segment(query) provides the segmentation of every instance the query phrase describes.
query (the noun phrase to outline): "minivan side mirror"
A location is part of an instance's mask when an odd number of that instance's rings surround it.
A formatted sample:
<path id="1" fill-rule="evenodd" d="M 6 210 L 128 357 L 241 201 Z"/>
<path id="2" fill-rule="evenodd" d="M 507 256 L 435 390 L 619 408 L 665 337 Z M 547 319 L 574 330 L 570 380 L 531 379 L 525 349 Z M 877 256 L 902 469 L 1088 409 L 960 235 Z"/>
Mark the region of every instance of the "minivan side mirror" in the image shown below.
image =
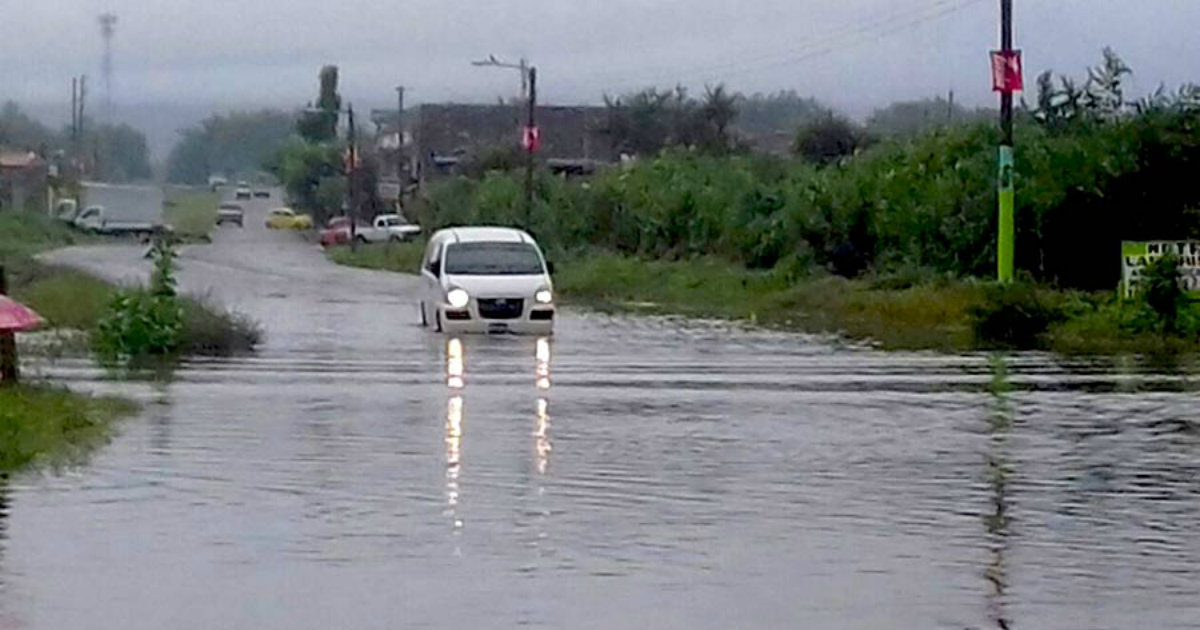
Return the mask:
<path id="1" fill-rule="evenodd" d="M 546 267 L 547 273 L 551 275 L 555 273 L 555 264 L 551 261 L 546 261 Z"/>
<path id="2" fill-rule="evenodd" d="M 441 260 L 435 260 L 430 262 L 427 268 L 430 273 L 439 278 L 441 274 Z"/>

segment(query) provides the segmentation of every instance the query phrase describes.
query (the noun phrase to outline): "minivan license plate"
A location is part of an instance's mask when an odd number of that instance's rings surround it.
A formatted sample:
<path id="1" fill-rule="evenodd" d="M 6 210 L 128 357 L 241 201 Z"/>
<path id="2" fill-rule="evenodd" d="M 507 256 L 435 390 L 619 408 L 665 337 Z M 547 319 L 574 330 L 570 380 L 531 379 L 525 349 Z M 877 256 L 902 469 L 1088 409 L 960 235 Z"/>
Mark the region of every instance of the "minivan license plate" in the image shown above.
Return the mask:
<path id="1" fill-rule="evenodd" d="M 488 334 L 501 334 L 509 332 L 509 328 L 507 324 L 503 323 L 490 323 L 488 326 Z"/>

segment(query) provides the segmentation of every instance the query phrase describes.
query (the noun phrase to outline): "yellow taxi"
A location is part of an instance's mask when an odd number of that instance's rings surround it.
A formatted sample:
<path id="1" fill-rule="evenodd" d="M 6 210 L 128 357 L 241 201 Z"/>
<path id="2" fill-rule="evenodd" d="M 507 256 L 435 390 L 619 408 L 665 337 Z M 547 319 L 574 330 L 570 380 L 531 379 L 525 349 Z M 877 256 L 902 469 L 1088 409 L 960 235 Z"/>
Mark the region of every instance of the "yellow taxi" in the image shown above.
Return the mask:
<path id="1" fill-rule="evenodd" d="M 302 230 L 311 229 L 313 225 L 311 217 L 306 214 L 298 214 L 290 208 L 282 207 L 271 210 L 265 222 L 266 227 L 273 229 L 287 229 Z"/>

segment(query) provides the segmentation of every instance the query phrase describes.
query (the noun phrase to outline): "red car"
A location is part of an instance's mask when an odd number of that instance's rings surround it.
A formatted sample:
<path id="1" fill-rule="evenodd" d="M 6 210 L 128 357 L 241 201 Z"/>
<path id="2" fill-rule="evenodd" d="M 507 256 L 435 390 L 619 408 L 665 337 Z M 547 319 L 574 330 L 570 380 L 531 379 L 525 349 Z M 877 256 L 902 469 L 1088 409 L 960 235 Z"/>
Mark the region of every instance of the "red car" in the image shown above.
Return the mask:
<path id="1" fill-rule="evenodd" d="M 350 218 L 343 216 L 339 216 L 329 220 L 325 228 L 320 234 L 320 244 L 324 247 L 329 247 L 342 244 L 348 244 L 350 241 Z"/>

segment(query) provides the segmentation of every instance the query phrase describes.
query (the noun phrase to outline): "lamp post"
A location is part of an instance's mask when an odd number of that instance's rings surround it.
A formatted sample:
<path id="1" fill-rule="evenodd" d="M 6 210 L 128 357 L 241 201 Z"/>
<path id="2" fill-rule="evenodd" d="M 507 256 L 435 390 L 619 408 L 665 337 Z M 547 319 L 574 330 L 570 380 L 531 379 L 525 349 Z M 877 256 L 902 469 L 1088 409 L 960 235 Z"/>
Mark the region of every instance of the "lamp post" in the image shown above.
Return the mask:
<path id="1" fill-rule="evenodd" d="M 529 229 L 533 212 L 534 182 L 533 176 L 535 163 L 534 156 L 540 142 L 540 136 L 536 122 L 537 82 L 537 69 L 529 64 L 524 57 L 516 64 L 503 62 L 490 54 L 487 59 L 470 62 L 475 66 L 504 68 L 520 70 L 522 97 L 527 106 L 526 121 L 522 137 L 522 147 L 526 153 L 525 194 L 525 228 Z"/>

